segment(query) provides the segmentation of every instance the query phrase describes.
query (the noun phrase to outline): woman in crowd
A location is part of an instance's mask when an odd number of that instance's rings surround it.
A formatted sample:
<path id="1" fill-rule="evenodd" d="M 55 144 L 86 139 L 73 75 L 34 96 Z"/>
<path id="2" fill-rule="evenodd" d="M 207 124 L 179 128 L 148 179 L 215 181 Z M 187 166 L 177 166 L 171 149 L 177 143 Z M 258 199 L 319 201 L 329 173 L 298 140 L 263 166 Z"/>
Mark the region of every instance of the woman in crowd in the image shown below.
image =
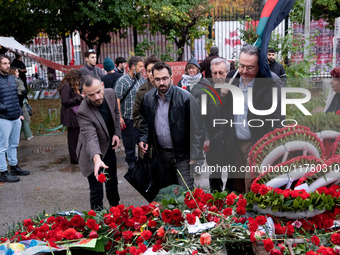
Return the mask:
<path id="1" fill-rule="evenodd" d="M 202 74 L 200 71 L 200 66 L 197 60 L 193 56 L 188 62 L 185 68 L 185 72 L 182 76 L 182 78 L 176 86 L 181 87 L 189 91 L 194 97 L 197 101 L 197 104 L 200 100 L 201 93 L 205 93 L 199 88 L 205 88 L 207 87 L 203 84 L 210 85 L 210 83 L 207 79 L 203 78 Z"/>
<path id="2" fill-rule="evenodd" d="M 30 141 L 33 137 L 33 133 L 30 127 L 31 120 L 30 115 L 26 106 L 27 103 L 28 105 L 27 98 L 27 91 L 24 85 L 24 83 L 19 77 L 19 71 L 17 67 L 11 67 L 10 70 L 10 74 L 14 75 L 15 77 L 16 82 L 18 90 L 19 103 L 22 108 L 23 115 L 24 119 L 22 122 L 22 130 L 26 139 Z"/>
<path id="3" fill-rule="evenodd" d="M 79 90 L 79 87 L 81 82 L 81 78 L 82 73 L 78 69 L 74 69 L 67 73 L 61 82 L 59 87 L 59 91 L 61 99 L 62 107 L 61 105 L 60 120 L 61 124 L 67 127 L 68 137 L 68 146 L 71 164 L 78 164 L 78 159 L 76 153 L 76 149 L 78 141 L 79 131 L 80 133 L 79 125 L 76 117 L 76 113 L 79 106 L 83 98 Z"/>
<path id="4" fill-rule="evenodd" d="M 332 69 L 330 73 L 332 77 L 331 84 L 331 90 L 326 101 L 326 106 L 325 104 L 324 112 L 328 113 L 329 112 L 333 112 L 335 113 L 340 110 L 340 67 L 336 67 Z"/>

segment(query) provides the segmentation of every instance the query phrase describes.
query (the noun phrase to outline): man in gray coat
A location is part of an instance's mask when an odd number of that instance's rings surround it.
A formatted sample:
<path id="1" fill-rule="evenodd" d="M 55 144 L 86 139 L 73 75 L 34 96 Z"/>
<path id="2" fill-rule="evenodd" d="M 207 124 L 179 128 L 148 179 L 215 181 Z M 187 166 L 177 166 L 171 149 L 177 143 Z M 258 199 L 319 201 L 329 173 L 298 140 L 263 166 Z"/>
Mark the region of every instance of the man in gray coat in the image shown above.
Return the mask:
<path id="1" fill-rule="evenodd" d="M 120 199 L 118 191 L 117 166 L 115 150 L 119 145 L 119 139 L 121 135 L 120 126 L 120 117 L 117 102 L 116 92 L 110 88 L 105 90 L 103 84 L 99 77 L 95 77 L 87 74 L 84 78 L 83 87 L 86 97 L 82 102 L 77 113 L 77 117 L 80 128 L 80 132 L 77 149 L 77 153 L 79 162 L 79 167 L 83 175 L 88 178 L 90 190 L 90 199 L 91 209 L 97 209 L 99 210 L 103 208 L 103 184 L 98 181 L 98 176 L 103 168 L 109 176 L 106 182 L 106 195 L 111 207 L 118 205 Z"/>

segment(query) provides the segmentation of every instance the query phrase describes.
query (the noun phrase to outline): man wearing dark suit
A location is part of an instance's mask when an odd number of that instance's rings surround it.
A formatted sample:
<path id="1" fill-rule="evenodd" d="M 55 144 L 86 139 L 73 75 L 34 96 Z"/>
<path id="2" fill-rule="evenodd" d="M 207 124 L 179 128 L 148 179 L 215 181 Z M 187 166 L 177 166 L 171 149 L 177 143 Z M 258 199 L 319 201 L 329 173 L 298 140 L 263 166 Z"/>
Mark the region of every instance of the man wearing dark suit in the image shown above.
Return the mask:
<path id="1" fill-rule="evenodd" d="M 88 75 L 84 77 L 83 87 L 86 97 L 82 102 L 77 113 L 77 117 L 80 128 L 80 134 L 77 148 L 77 152 L 80 170 L 84 176 L 88 178 L 90 190 L 90 199 L 91 209 L 99 209 L 103 208 L 103 185 L 98 180 L 98 176 L 101 168 L 105 168 L 108 175 L 109 179 L 106 183 L 106 195 L 111 207 L 118 205 L 120 199 L 118 191 L 117 166 L 115 150 L 119 145 L 119 139 L 121 135 L 120 126 L 120 119 L 116 94 L 113 89 L 104 89 L 104 86 L 99 77 L 95 77 Z"/>
<path id="2" fill-rule="evenodd" d="M 233 114 L 233 102 L 234 98 L 228 89 L 222 89 L 221 93 L 227 103 L 226 107 L 227 119 L 233 120 L 233 125 L 231 130 L 233 138 L 232 146 L 232 150 L 229 149 L 227 153 L 232 154 L 235 161 L 234 165 L 239 169 L 243 166 L 247 166 L 247 161 L 248 155 L 253 145 L 266 134 L 272 131 L 276 128 L 281 128 L 281 120 L 285 117 L 281 115 L 280 83 L 275 79 L 267 78 L 263 76 L 259 69 L 259 50 L 256 46 L 248 45 L 241 49 L 239 60 L 239 72 L 232 84 L 241 89 L 244 97 L 244 114 L 236 115 Z M 239 192 L 249 191 L 252 180 L 250 172 L 239 172 L 237 173 L 229 173 L 226 188 L 231 191 L 235 190 Z M 273 89 L 277 88 L 277 108 L 273 113 L 266 115 L 258 115 L 249 110 L 248 94 L 251 87 L 253 91 L 252 96 L 253 105 L 256 110 L 267 110 L 272 108 Z M 227 78 L 232 78 L 237 70 L 234 70 L 228 73 Z M 273 119 L 277 121 L 266 121 Z"/>

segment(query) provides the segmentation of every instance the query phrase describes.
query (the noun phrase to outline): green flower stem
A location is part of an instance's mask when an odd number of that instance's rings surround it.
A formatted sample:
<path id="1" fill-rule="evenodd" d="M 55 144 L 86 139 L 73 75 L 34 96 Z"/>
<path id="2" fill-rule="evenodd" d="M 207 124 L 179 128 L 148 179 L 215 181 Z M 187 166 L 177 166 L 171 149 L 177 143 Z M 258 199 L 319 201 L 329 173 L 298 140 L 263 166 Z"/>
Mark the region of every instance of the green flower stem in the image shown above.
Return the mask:
<path id="1" fill-rule="evenodd" d="M 199 207 L 197 202 L 193 195 L 191 190 L 190 190 L 183 177 L 178 169 L 177 170 L 177 171 L 184 183 L 188 191 L 195 202 L 197 207 L 200 211 L 203 216 L 203 213 Z M 205 217 L 204 215 L 203 218 L 207 224 L 207 222 L 208 222 L 206 218 Z"/>

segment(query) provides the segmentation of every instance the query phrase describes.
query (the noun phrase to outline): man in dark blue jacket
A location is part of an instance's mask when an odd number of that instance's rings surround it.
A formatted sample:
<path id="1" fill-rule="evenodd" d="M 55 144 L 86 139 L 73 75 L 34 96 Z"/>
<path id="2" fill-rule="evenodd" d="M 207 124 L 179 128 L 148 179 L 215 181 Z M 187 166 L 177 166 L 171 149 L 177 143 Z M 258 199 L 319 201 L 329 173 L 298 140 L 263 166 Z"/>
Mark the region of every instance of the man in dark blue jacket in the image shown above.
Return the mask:
<path id="1" fill-rule="evenodd" d="M 18 166 L 17 153 L 17 148 L 20 139 L 21 121 L 23 118 L 18 96 L 17 92 L 17 88 L 14 76 L 9 75 L 10 65 L 10 58 L 6 55 L 0 55 L 0 127 L 1 125 L 0 134 L 0 182 L 16 182 L 20 180 L 19 178 L 13 175 L 28 175 L 31 173 L 27 170 L 23 170 Z M 11 174 L 7 171 L 6 152 L 7 154 L 7 159 L 10 165 Z"/>
<path id="2" fill-rule="evenodd" d="M 151 145 L 162 162 L 164 169 L 164 173 L 167 177 L 163 177 L 162 181 L 167 183 L 168 185 L 177 183 L 185 188 L 187 184 L 190 189 L 193 189 L 194 183 L 193 175 L 190 171 L 190 165 L 196 164 L 196 160 L 201 159 L 202 149 L 201 139 L 197 120 L 198 115 L 190 116 L 197 107 L 194 102 L 190 93 L 185 90 L 173 85 L 171 81 L 172 77 L 171 67 L 163 62 L 156 62 L 152 69 L 156 89 L 153 89 L 146 93 L 143 99 L 139 110 L 142 120 L 139 135 L 139 146 L 145 154 Z M 182 177 L 177 173 L 177 169 L 181 173 Z M 161 186 L 167 186 L 163 182 Z"/>

